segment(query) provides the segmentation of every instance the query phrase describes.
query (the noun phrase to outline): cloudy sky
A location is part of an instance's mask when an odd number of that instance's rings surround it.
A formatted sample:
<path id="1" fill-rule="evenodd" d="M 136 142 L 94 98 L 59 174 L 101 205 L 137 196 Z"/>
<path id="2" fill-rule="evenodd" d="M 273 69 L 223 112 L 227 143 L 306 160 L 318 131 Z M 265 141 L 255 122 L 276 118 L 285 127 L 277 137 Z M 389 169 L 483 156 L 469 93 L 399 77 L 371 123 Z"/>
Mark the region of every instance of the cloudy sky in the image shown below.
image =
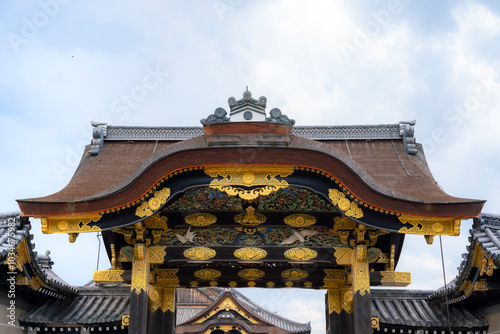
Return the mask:
<path id="1" fill-rule="evenodd" d="M 84 146 L 90 143 L 91 121 L 102 121 L 114 125 L 195 126 L 218 106 L 227 107 L 228 96 L 239 98 L 247 85 L 255 96 L 266 95 L 269 108 L 278 107 L 299 125 L 386 124 L 416 119 L 416 139 L 424 145 L 427 159 L 437 181 L 446 192 L 455 196 L 488 200 L 483 211 L 500 214 L 500 147 L 497 134 L 500 117 L 500 1 L 367 0 L 363 1 L 234 0 L 146 1 L 97 1 L 41 0 L 28 2 L 1 2 L 0 7 L 0 121 L 3 139 L 0 148 L 0 212 L 18 211 L 15 199 L 48 195 L 64 188 L 74 172 Z M 97 260 L 97 235 L 80 236 L 75 244 L 69 244 L 66 236 L 42 235 L 35 219 L 33 231 L 38 252 L 51 249 L 57 274 L 72 284 L 83 284 L 90 279 Z M 245 289 L 246 294 L 270 309 L 299 321 L 312 321 L 314 334 L 324 333 L 323 292 L 276 290 L 272 293 Z M 435 289 L 443 284 L 438 238 L 433 246 L 427 246 L 423 238 L 408 238 L 398 271 L 412 271 L 414 289 Z M 446 271 L 449 281 L 454 277 L 466 245 L 471 222 L 464 222 L 461 237 L 443 237 Z M 100 270 L 108 266 L 101 255 Z"/>

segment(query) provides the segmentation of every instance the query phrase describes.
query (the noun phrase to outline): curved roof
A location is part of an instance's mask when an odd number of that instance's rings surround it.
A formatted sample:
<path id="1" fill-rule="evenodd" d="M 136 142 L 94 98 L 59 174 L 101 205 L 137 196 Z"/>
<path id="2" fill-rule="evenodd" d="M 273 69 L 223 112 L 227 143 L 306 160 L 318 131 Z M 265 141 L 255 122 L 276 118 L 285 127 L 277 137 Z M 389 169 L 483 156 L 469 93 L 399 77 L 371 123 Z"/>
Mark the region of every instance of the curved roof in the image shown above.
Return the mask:
<path id="1" fill-rule="evenodd" d="M 29 233 L 30 226 L 26 218 L 21 217 L 20 213 L 14 212 L 16 213 L 8 213 L 0 214 L 0 263 L 3 263 L 8 253 L 12 252 Z"/>
<path id="2" fill-rule="evenodd" d="M 47 252 L 43 255 L 38 255 L 34 248 L 34 244 L 31 242 L 34 236 L 30 233 L 31 225 L 28 219 L 20 215 L 20 213 L 9 213 L 5 214 L 0 214 L 0 264 L 7 260 L 7 254 L 13 252 L 20 247 L 24 249 L 17 254 L 27 254 L 28 258 L 20 271 L 27 280 L 26 284 L 35 277 L 39 277 L 42 283 L 36 291 L 51 296 L 63 299 L 68 295 L 75 293 L 77 291 L 52 271 L 52 262 L 49 256 L 50 252 Z"/>
<path id="3" fill-rule="evenodd" d="M 372 316 L 379 318 L 381 327 L 391 327 L 403 330 L 405 328 L 411 329 L 442 330 L 447 330 L 449 325 L 455 330 L 465 330 L 468 334 L 468 330 L 484 330 L 489 326 L 488 322 L 474 315 L 464 305 L 452 305 L 450 308 L 450 322 L 448 322 L 447 310 L 440 305 L 429 301 L 429 297 L 433 291 L 420 291 L 377 289 L 371 289 L 371 304 Z"/>
<path id="4" fill-rule="evenodd" d="M 463 260 L 458 268 L 458 273 L 455 279 L 450 282 L 447 286 L 439 289 L 428 297 L 432 300 L 438 301 L 444 304 L 447 302 L 451 304 L 460 302 L 470 297 L 476 289 L 474 286 L 481 278 L 488 280 L 488 277 L 493 275 L 493 264 L 496 268 L 500 268 L 500 216 L 484 213 L 479 218 L 474 221 L 473 227 L 470 231 L 470 235 L 469 239 L 470 243 L 467 247 L 467 252 L 462 255 Z M 492 259 L 488 261 L 487 257 Z M 493 263 L 488 262 L 493 260 Z"/>
<path id="5" fill-rule="evenodd" d="M 276 326 L 284 329 L 291 332 L 299 333 L 306 332 L 310 332 L 311 328 L 310 323 L 302 323 L 296 322 L 269 311 L 265 309 L 258 305 L 242 294 L 235 290 L 231 288 L 231 292 L 236 299 L 236 300 L 240 301 L 242 306 L 247 310 L 258 315 L 265 320 L 270 323 Z"/>
<path id="6" fill-rule="evenodd" d="M 266 133 L 220 134 L 200 135 L 189 139 L 179 140 L 199 133 L 191 128 L 160 128 L 108 127 L 106 136 L 101 141 L 102 148 L 97 155 L 90 146 L 86 151 L 74 176 L 68 185 L 57 193 L 41 198 L 18 200 L 23 214 L 29 216 L 47 216 L 68 215 L 98 212 L 118 207 L 137 200 L 166 175 L 185 167 L 205 165 L 250 164 L 304 166 L 327 172 L 344 184 L 356 197 L 376 207 L 417 215 L 453 217 L 477 217 L 484 201 L 458 198 L 448 195 L 441 190 L 432 176 L 420 146 L 413 144 L 417 149 L 409 155 L 404 135 L 393 138 L 401 124 L 393 125 L 337 127 L 297 127 L 295 132 L 310 138 L 293 135 Z M 217 124 L 230 127 L 240 123 Z"/>

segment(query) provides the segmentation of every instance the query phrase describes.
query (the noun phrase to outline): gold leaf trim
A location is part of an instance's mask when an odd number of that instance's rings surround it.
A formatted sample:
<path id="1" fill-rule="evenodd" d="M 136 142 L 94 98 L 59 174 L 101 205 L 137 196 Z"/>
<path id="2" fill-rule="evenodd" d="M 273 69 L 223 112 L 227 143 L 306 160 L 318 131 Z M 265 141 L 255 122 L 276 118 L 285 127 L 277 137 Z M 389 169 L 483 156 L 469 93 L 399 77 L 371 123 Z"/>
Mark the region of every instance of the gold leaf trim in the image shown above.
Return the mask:
<path id="1" fill-rule="evenodd" d="M 152 264 L 162 264 L 167 253 L 166 252 L 166 246 L 150 246 L 148 249 L 148 255 L 149 263 Z"/>
<path id="2" fill-rule="evenodd" d="M 383 271 L 381 272 L 382 276 L 381 283 L 384 286 L 400 287 L 404 287 L 410 284 L 411 284 L 411 273 L 407 272 L 384 271 Z"/>
<path id="3" fill-rule="evenodd" d="M 249 261 L 256 261 L 261 259 L 267 256 L 267 252 L 265 250 L 255 247 L 247 247 L 238 249 L 234 252 L 234 256 L 242 260 Z"/>
<path id="4" fill-rule="evenodd" d="M 344 193 L 336 189 L 329 189 L 329 197 L 333 204 L 337 206 L 341 211 L 343 211 L 346 216 L 358 219 L 363 217 L 364 215 L 362 211 L 355 202 L 351 202 Z"/>
<path id="5" fill-rule="evenodd" d="M 148 200 L 144 200 L 137 208 L 135 214 L 139 217 L 148 217 L 152 215 L 154 211 L 158 210 L 166 201 L 170 195 L 170 188 L 162 188 L 164 189 L 154 192 L 154 196 Z"/>
<path id="6" fill-rule="evenodd" d="M 216 251 L 210 248 L 206 247 L 194 247 L 188 249 L 184 251 L 183 255 L 188 259 L 201 261 L 210 259 L 216 256 Z"/>
<path id="7" fill-rule="evenodd" d="M 46 234 L 59 233 L 75 233 L 94 232 L 101 231 L 101 227 L 95 226 L 89 227 L 88 224 L 99 221 L 103 216 L 99 214 L 94 215 L 80 216 L 72 217 L 74 216 L 62 217 L 49 217 L 41 218 L 42 232 Z"/>
<path id="8" fill-rule="evenodd" d="M 310 226 L 316 223 L 317 221 L 315 217 L 307 214 L 293 214 L 284 218 L 284 223 L 290 226 L 297 227 L 305 227 Z"/>
<path id="9" fill-rule="evenodd" d="M 308 248 L 302 247 L 298 247 L 294 248 L 291 248 L 284 252 L 284 256 L 289 259 L 296 261 L 305 261 L 313 259 L 317 257 L 317 255 L 318 255 L 316 251 Z"/>
<path id="10" fill-rule="evenodd" d="M 197 270 L 194 274 L 194 276 L 204 280 L 212 280 L 217 278 L 221 276 L 221 272 L 217 270 L 213 269 L 200 269 L 202 270 Z"/>
<path id="11" fill-rule="evenodd" d="M 306 271 L 299 269 L 289 269 L 282 272 L 281 275 L 283 278 L 291 280 L 300 280 L 308 277 L 309 275 L 310 274 Z"/>
<path id="12" fill-rule="evenodd" d="M 238 196 L 246 200 L 253 200 L 260 196 L 267 196 L 272 192 L 282 188 L 286 188 L 290 185 L 284 180 L 277 180 L 276 176 L 286 177 L 293 173 L 294 167 L 253 166 L 237 167 L 217 167 L 205 167 L 205 173 L 214 178 L 223 177 L 219 180 L 215 179 L 210 183 L 210 187 L 214 188 L 227 193 L 231 196 Z M 237 187 L 239 186 L 247 187 L 262 186 L 257 188 L 247 190 Z"/>
<path id="13" fill-rule="evenodd" d="M 249 269 L 244 269 L 239 271 L 238 274 L 238 276 L 248 280 L 254 280 L 259 279 L 265 276 L 265 272 L 261 270 L 253 268 L 247 268 Z"/>
<path id="14" fill-rule="evenodd" d="M 217 216 L 207 213 L 196 213 L 186 216 L 184 220 L 188 224 L 194 226 L 206 226 L 214 224 L 217 220 Z"/>
<path id="15" fill-rule="evenodd" d="M 434 218 L 414 216 L 408 216 L 402 215 L 398 217 L 398 218 L 402 224 L 409 224 L 413 227 L 403 227 L 397 232 L 402 233 L 410 234 L 429 235 L 443 235 L 458 236 L 460 233 L 460 227 L 461 223 L 460 219 L 450 218 Z"/>
<path id="16" fill-rule="evenodd" d="M 98 282 L 123 282 L 123 278 L 122 276 L 124 272 L 124 270 L 102 270 L 98 271 L 94 271 L 93 277 L 93 281 Z"/>
<path id="17" fill-rule="evenodd" d="M 262 214 L 255 212 L 255 210 L 252 206 L 250 206 L 246 208 L 246 213 L 241 213 L 235 216 L 234 221 L 242 225 L 252 226 L 261 224 L 265 222 L 266 221 L 266 217 Z"/>

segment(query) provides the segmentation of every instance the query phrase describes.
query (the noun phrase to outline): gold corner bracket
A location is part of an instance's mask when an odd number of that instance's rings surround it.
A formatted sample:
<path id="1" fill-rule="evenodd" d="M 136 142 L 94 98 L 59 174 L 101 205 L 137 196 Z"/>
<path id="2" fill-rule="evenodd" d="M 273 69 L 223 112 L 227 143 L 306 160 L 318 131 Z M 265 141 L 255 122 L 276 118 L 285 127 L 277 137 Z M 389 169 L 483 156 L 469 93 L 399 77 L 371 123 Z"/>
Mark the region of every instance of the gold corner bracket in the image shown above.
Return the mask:
<path id="1" fill-rule="evenodd" d="M 399 233 L 411 234 L 426 235 L 429 243 L 431 240 L 430 236 L 439 235 L 460 236 L 461 219 L 457 218 L 443 218 L 439 217 L 435 218 L 431 217 L 409 216 L 403 215 L 398 217 L 401 223 L 405 225 L 411 225 L 411 227 L 405 226 L 398 230 Z"/>
<path id="2" fill-rule="evenodd" d="M 101 228 L 97 226 L 89 226 L 90 223 L 99 221 L 103 216 L 99 214 L 94 214 L 92 215 L 79 216 L 57 217 L 45 217 L 41 218 L 41 226 L 43 234 L 63 233 L 74 234 L 90 232 L 96 232 L 101 231 Z M 70 240 L 71 242 L 71 235 Z"/>

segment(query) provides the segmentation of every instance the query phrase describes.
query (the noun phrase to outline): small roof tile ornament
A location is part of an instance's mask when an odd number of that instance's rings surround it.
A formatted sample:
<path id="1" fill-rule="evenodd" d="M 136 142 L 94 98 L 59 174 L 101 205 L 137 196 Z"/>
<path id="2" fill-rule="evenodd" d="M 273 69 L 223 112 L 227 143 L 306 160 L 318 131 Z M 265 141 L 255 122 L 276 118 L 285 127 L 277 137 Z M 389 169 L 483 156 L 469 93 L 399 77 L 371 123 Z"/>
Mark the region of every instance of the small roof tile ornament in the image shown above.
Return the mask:
<path id="1" fill-rule="evenodd" d="M 228 104 L 230 108 L 230 118 L 226 117 L 227 113 L 225 109 L 221 108 L 217 108 L 214 113 L 205 118 L 200 121 L 203 125 L 215 124 L 233 122 L 263 122 L 274 123 L 293 126 L 295 121 L 282 114 L 278 108 L 271 109 L 270 117 L 266 117 L 266 112 L 265 110 L 267 102 L 267 97 L 262 96 L 257 99 L 252 98 L 252 93 L 247 89 L 243 94 L 243 98 L 238 100 L 234 97 L 230 97 L 228 100 Z"/>

